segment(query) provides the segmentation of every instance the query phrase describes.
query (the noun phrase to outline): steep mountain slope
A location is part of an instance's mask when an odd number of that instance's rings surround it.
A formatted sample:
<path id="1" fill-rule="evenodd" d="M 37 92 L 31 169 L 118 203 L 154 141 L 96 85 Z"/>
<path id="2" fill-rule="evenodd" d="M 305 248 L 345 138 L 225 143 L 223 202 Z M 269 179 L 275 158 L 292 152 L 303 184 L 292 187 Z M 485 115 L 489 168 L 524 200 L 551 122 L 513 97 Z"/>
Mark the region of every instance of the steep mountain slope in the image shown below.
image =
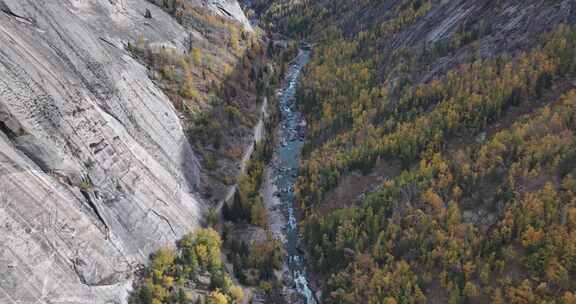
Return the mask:
<path id="1" fill-rule="evenodd" d="M 241 8 L 239 3 L 235 0 L 221 0 L 217 1 L 213 0 L 196 0 L 191 2 L 192 3 L 210 8 L 214 12 L 223 17 L 231 18 L 239 22 L 243 25 L 245 29 L 251 31 L 252 27 L 249 22 Z"/>
<path id="2" fill-rule="evenodd" d="M 186 50 L 180 53 L 141 37 L 127 45 L 130 53 L 148 68 L 150 77 L 167 94 L 182 118 L 185 131 L 193 143 L 193 148 L 202 164 L 199 187 L 199 192 L 213 203 L 217 203 L 224 199 L 240 170 L 238 164 L 242 159 L 247 148 L 254 140 L 254 128 L 261 117 L 260 110 L 266 107 L 265 96 L 269 94 L 268 83 L 278 76 L 262 48 L 264 37 L 244 23 L 241 28 L 234 18 L 219 17 L 203 4 L 199 5 L 194 2 L 148 0 L 169 14 L 185 28 L 190 30 L 190 35 L 185 40 Z"/>
<path id="3" fill-rule="evenodd" d="M 272 27 L 296 36 L 303 36 L 315 43 L 314 56 L 301 83 L 300 100 L 310 126 L 310 141 L 296 191 L 305 215 L 303 233 L 327 303 L 530 303 L 534 302 L 573 303 L 576 271 L 574 213 L 574 101 L 576 4 L 572 1 L 367 1 L 265 1 L 263 16 Z"/>
<path id="4" fill-rule="evenodd" d="M 125 301 L 130 278 L 137 265 L 147 260 L 148 254 L 162 245 L 170 244 L 202 223 L 206 207 L 196 194 L 199 181 L 199 164 L 172 103 L 148 76 L 148 71 L 131 56 L 126 46 L 140 38 L 179 53 L 187 52 L 190 36 L 199 41 L 206 40 L 200 32 L 185 29 L 161 9 L 144 0 L 70 1 L 2 0 L 0 4 L 0 271 L 0 303 L 121 303 Z M 211 1 L 214 12 L 239 21 L 246 20 L 236 1 Z M 145 18 L 147 8 L 153 18 Z"/>

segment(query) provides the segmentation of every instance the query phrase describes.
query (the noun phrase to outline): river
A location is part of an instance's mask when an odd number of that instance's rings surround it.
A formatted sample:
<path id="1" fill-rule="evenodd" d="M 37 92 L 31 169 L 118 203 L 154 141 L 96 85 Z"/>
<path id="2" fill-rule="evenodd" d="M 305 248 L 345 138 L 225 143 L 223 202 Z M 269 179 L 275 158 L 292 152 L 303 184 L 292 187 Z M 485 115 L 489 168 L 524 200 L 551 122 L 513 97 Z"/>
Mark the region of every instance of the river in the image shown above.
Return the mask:
<path id="1" fill-rule="evenodd" d="M 278 95 L 281 119 L 277 132 L 278 140 L 271 165 L 267 169 L 263 190 L 263 195 L 268 211 L 270 225 L 275 236 L 281 239 L 285 245 L 288 254 L 285 267 L 285 272 L 291 281 L 287 289 L 292 289 L 298 294 L 303 304 L 318 304 L 314 293 L 310 287 L 304 255 L 297 249 L 300 241 L 300 235 L 298 231 L 298 212 L 294 205 L 294 187 L 298 174 L 300 158 L 305 139 L 305 133 L 306 126 L 304 118 L 298 111 L 295 98 L 296 91 L 302 69 L 309 60 L 310 50 L 300 50 L 298 55 L 292 62 L 285 78 L 284 85 Z"/>

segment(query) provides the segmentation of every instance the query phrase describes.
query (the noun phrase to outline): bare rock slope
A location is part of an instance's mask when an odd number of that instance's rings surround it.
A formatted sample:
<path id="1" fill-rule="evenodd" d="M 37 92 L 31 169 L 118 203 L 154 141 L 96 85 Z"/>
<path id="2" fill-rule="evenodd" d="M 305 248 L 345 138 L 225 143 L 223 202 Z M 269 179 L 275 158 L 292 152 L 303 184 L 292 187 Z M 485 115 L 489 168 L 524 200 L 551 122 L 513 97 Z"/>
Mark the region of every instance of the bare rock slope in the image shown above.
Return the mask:
<path id="1" fill-rule="evenodd" d="M 185 136 L 176 112 L 167 97 L 149 79 L 145 68 L 131 58 L 124 48 L 125 43 L 141 37 L 180 49 L 189 34 L 168 15 L 144 0 L 0 0 L 0 303 L 125 303 L 131 275 L 138 264 L 144 262 L 151 251 L 178 238 L 201 224 L 205 207 L 195 194 L 199 164 Z M 231 11 L 230 17 L 242 21 L 244 17 L 241 11 Z M 146 8 L 152 11 L 152 19 L 143 18 Z M 236 7 L 235 1 L 222 1 Z"/>
<path id="2" fill-rule="evenodd" d="M 199 4 L 200 4 L 210 8 L 213 11 L 220 16 L 230 18 L 239 22 L 243 25 L 246 30 L 251 31 L 252 28 L 248 19 L 245 15 L 240 5 L 237 0 L 192 0 Z"/>

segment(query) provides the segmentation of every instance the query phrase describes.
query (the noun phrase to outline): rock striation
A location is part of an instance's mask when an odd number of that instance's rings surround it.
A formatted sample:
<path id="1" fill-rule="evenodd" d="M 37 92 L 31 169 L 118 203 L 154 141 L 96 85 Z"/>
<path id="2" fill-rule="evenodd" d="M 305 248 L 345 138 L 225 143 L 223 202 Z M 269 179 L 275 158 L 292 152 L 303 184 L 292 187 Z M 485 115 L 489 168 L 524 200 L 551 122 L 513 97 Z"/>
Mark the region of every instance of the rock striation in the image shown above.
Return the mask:
<path id="1" fill-rule="evenodd" d="M 237 0 L 193 0 L 207 7 L 220 16 L 233 19 L 239 22 L 243 25 L 246 30 L 251 31 L 253 30 L 251 25 L 248 19 L 244 13 L 240 5 Z"/>
<path id="2" fill-rule="evenodd" d="M 148 78 L 146 68 L 134 60 L 125 49 L 128 42 L 139 38 L 183 50 L 189 33 L 167 14 L 145 0 L 0 0 L 0 303 L 125 303 L 133 272 L 158 247 L 168 244 L 202 224 L 206 207 L 196 193 L 199 173 L 199 165 L 172 104 L 160 89 Z M 223 14 L 221 7 L 239 22 L 246 19 L 236 1 L 211 1 L 215 13 Z M 154 18 L 144 18 L 148 9 Z"/>

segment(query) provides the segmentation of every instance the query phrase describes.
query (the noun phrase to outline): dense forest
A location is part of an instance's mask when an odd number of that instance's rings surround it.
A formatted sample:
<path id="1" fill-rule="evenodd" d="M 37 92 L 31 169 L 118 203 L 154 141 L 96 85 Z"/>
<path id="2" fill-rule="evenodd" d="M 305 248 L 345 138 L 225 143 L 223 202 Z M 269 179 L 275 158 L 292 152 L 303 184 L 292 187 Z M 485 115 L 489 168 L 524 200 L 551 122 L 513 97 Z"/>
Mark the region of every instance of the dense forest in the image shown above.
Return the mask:
<path id="1" fill-rule="evenodd" d="M 298 104 L 308 123 L 308 139 L 294 193 L 303 215 L 300 226 L 314 280 L 321 292 L 322 303 L 576 303 L 576 87 L 576 30 L 563 1 L 486 1 L 392 0 L 280 1 L 256 0 L 251 3 L 266 30 L 313 43 L 313 55 L 298 89 Z M 272 156 L 273 136 L 258 144 L 245 172 L 228 183 L 237 182 L 238 190 L 229 204 L 224 204 L 222 238 L 214 230 L 202 230 L 181 240 L 175 251 L 163 249 L 152 257 L 152 266 L 142 271 L 142 279 L 131 299 L 137 303 L 186 303 L 193 300 L 183 292 L 207 281 L 210 292 L 203 299 L 209 303 L 242 302 L 244 286 L 257 286 L 266 292 L 268 302 L 281 301 L 279 281 L 274 277 L 286 257 L 281 243 L 269 235 L 265 242 L 249 244 L 229 236 L 234 227 L 244 225 L 268 229 L 266 207 L 259 192 L 265 168 Z M 237 35 L 233 27 L 225 25 L 230 50 L 246 49 L 245 73 L 235 76 L 258 94 L 269 95 L 290 56 L 295 54 L 293 49 L 277 55 L 272 42 L 265 49 L 256 39 Z M 244 119 L 239 108 L 229 104 L 230 92 L 222 91 L 216 95 L 226 108 L 199 117 L 190 135 L 205 141 L 218 140 L 219 122 L 230 126 Z M 150 61 L 175 95 L 188 100 L 201 100 L 208 96 L 189 89 L 187 77 L 171 77 L 191 73 L 186 63 L 171 71 L 137 42 L 132 52 Z M 196 66 L 205 64 L 198 49 L 192 48 L 186 60 Z M 265 70 L 267 59 L 280 63 L 279 73 Z M 529 22 L 509 21 L 520 10 L 519 19 L 541 24 L 532 28 Z M 269 133 L 273 134 L 277 116 L 266 122 Z M 226 272 L 220 257 L 225 255 L 233 270 Z M 209 224 L 219 226 L 216 214 Z"/>
<path id="2" fill-rule="evenodd" d="M 304 214 L 302 233 L 326 303 L 576 303 L 576 148 L 573 134 L 576 129 L 576 92 L 572 81 L 576 75 L 576 30 L 567 19 L 558 18 L 552 23 L 542 23 L 538 30 L 520 25 L 512 25 L 522 38 L 506 32 L 506 21 L 501 17 L 513 10 L 533 5 L 532 22 L 541 22 L 539 11 L 562 10 L 562 1 L 539 1 L 522 4 L 511 1 L 485 1 L 469 9 L 479 11 L 459 18 L 443 36 L 433 36 L 426 24 L 443 22 L 444 15 L 467 9 L 465 1 L 338 1 L 259 1 L 264 8 L 263 18 L 274 29 L 315 43 L 313 58 L 307 69 L 299 91 L 299 102 L 311 128 L 296 192 Z M 361 191 L 351 188 L 350 177 L 355 180 Z M 342 197 L 338 193 L 355 191 L 357 195 Z"/>

